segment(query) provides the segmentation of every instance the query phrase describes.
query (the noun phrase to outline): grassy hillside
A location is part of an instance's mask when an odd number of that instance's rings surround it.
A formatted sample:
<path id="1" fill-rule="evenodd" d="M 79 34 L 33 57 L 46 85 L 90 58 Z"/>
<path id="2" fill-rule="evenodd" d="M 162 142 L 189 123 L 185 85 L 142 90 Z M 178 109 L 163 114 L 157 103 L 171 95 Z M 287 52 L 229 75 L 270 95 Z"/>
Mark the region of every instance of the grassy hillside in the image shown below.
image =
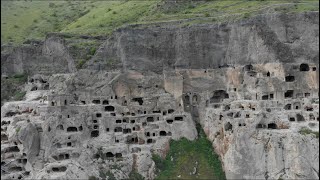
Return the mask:
<path id="1" fill-rule="evenodd" d="M 143 1 L 46 1 L 2 1 L 1 6 L 1 44 L 10 42 L 16 44 L 21 43 L 28 39 L 43 39 L 48 32 L 57 32 L 68 33 L 78 35 L 82 34 L 89 35 L 108 35 L 115 29 L 124 25 L 129 24 L 141 23 L 145 24 L 157 22 L 192 19 L 194 23 L 234 20 L 241 18 L 245 18 L 257 14 L 279 12 L 292 12 L 315 11 L 319 10 L 319 0 L 279 0 L 275 1 L 267 0 L 219 0 L 195 1 L 178 1 L 176 2 L 160 0 L 147 0 Z"/>
<path id="2" fill-rule="evenodd" d="M 205 134 L 199 124 L 197 128 L 199 135 L 198 139 L 194 141 L 190 141 L 184 138 L 178 141 L 170 141 L 170 150 L 167 155 L 165 160 L 156 155 L 153 155 L 153 159 L 156 164 L 157 177 L 155 178 L 159 180 L 174 179 L 217 179 L 222 180 L 226 179 L 224 171 L 222 169 L 221 163 L 217 154 L 213 152 L 211 142 L 207 139 Z"/>

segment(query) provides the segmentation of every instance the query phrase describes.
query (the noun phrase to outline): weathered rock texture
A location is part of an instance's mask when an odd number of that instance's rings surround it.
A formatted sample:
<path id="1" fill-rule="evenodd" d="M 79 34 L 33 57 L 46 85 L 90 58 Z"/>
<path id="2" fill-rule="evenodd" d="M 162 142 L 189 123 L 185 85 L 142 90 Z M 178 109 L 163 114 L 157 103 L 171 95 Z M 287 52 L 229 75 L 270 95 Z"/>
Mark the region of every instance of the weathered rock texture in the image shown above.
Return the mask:
<path id="1" fill-rule="evenodd" d="M 169 24 L 164 24 L 159 27 L 146 28 L 142 27 L 129 27 L 118 31 L 99 49 L 94 58 L 87 64 L 89 68 L 98 69 L 111 69 L 116 67 L 120 68 L 150 71 L 161 73 L 163 69 L 180 68 L 186 69 L 217 68 L 226 64 L 235 65 L 243 65 L 251 63 L 270 63 L 274 62 L 291 63 L 311 62 L 316 63 L 319 57 L 318 49 L 319 45 L 318 36 L 319 38 L 319 18 L 318 13 L 307 13 L 305 14 L 293 15 L 277 14 L 265 16 L 261 16 L 235 23 L 227 23 L 208 25 L 209 24 L 185 27 Z"/>
<path id="2" fill-rule="evenodd" d="M 1 47 L 4 49 L 1 53 L 1 73 L 7 75 L 27 73 L 30 74 L 34 74 L 39 73 L 44 74 L 67 73 L 75 72 L 76 70 L 73 58 L 69 53 L 62 38 L 53 36 L 49 36 L 44 42 L 34 42 L 31 44 L 18 47 Z"/>
<path id="3" fill-rule="evenodd" d="M 42 45 L 42 53 L 48 50 L 58 53 L 53 57 L 61 57 L 42 75 L 40 69 L 33 70 L 25 87 L 27 93 L 25 101 L 5 103 L 1 110 L 1 158 L 2 178 L 57 179 L 82 179 L 111 173 L 118 179 L 128 178 L 130 172 L 134 169 L 148 179 L 154 179 L 154 163 L 151 158 L 153 152 L 164 156 L 168 149 L 169 140 L 184 137 L 191 140 L 197 138 L 195 123 L 200 123 L 211 141 L 216 152 L 220 155 L 227 179 L 319 179 L 319 140 L 314 133 L 306 134 L 300 132 L 302 127 L 314 132 L 319 132 L 319 64 L 315 61 L 318 56 L 318 13 L 307 13 L 296 15 L 275 15 L 259 17 L 232 24 L 194 26 L 183 28 L 173 27 L 129 28 L 120 30 L 103 44 L 92 60 L 87 63 L 87 69 L 75 71 L 72 59 L 64 48 L 58 44 Z M 29 57 L 19 53 L 9 54 L 2 62 L 7 74 L 32 70 L 23 62 L 26 58 L 34 63 Z M 32 68 L 49 65 L 45 63 Z M 36 55 L 28 51 L 31 58 Z M 17 64 L 8 63 L 10 59 Z"/>

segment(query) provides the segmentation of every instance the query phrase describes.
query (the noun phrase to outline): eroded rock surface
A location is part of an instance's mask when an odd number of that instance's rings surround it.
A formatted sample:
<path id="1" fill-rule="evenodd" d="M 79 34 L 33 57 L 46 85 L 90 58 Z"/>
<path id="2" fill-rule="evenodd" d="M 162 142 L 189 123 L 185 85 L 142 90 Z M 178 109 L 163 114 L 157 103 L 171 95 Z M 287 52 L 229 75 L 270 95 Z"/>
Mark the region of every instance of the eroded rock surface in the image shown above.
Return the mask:
<path id="1" fill-rule="evenodd" d="M 318 56 L 318 17 L 318 13 L 307 13 L 298 15 L 277 15 L 261 17 L 230 25 L 217 25 L 177 29 L 124 29 L 117 32 L 103 45 L 84 69 L 75 71 L 72 58 L 66 55 L 60 64 L 54 66 L 44 73 L 38 71 L 32 72 L 25 87 L 27 92 L 25 101 L 7 102 L 1 107 L 1 158 L 2 178 L 24 179 L 84 179 L 93 176 L 98 177 L 102 174 L 111 174 L 118 179 L 128 178 L 129 173 L 134 170 L 148 179 L 154 179 L 154 163 L 151 158 L 153 152 L 165 156 L 168 149 L 169 140 L 184 137 L 191 140 L 197 139 L 196 123 L 200 123 L 216 151 L 221 158 L 227 179 L 319 179 L 319 109 L 319 65 L 315 61 Z M 42 52 L 68 52 L 61 44 L 50 43 L 41 45 Z M 15 65 L 6 66 L 9 74 L 13 72 L 24 72 L 26 68 L 20 64 L 18 70 Z M 16 57 L 14 62 L 22 60 Z M 63 68 L 55 72 L 61 65 Z"/>

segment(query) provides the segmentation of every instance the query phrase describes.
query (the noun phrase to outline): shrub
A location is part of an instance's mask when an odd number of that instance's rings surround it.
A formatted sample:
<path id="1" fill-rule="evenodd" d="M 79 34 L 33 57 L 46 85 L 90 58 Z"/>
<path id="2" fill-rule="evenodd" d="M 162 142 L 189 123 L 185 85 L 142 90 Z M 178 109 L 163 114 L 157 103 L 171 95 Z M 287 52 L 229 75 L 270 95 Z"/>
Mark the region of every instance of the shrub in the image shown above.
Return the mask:
<path id="1" fill-rule="evenodd" d="M 163 159 L 158 155 L 156 154 L 152 154 L 152 159 L 155 163 L 156 169 L 156 173 L 158 173 L 164 169 L 165 167 L 165 163 Z"/>
<path id="2" fill-rule="evenodd" d="M 112 14 L 117 14 L 117 12 L 115 11 L 113 11 Z"/>
<path id="3" fill-rule="evenodd" d="M 90 55 L 94 55 L 96 51 L 96 48 L 95 47 L 91 47 L 89 53 Z"/>
<path id="4" fill-rule="evenodd" d="M 18 28 L 19 26 L 18 25 L 14 25 L 14 28 Z"/>
<path id="5" fill-rule="evenodd" d="M 205 17 L 209 17 L 211 15 L 209 13 L 205 13 Z"/>
<path id="6" fill-rule="evenodd" d="M 317 137 L 315 138 L 319 138 L 319 132 L 312 131 L 312 130 L 306 127 L 302 127 L 299 131 L 300 134 L 305 135 L 309 134 L 313 134 Z"/>
<path id="7" fill-rule="evenodd" d="M 50 9 L 51 8 L 55 7 L 55 4 L 51 2 L 49 4 Z"/>
<path id="8" fill-rule="evenodd" d="M 132 180 L 144 180 L 145 178 L 140 174 L 136 171 L 131 171 L 129 175 L 129 179 Z"/>
<path id="9" fill-rule="evenodd" d="M 26 82 L 27 80 L 27 75 L 23 74 L 17 74 L 13 75 L 14 80 L 20 82 Z"/>
<path id="10" fill-rule="evenodd" d="M 114 175 L 111 171 L 103 172 L 105 171 L 101 170 L 99 172 L 99 177 L 103 179 L 107 179 L 105 178 L 108 177 L 108 180 L 116 180 L 115 176 Z"/>
<path id="11" fill-rule="evenodd" d="M 115 60 L 113 59 L 108 59 L 107 61 L 106 59 L 106 64 L 109 66 L 113 66 L 115 64 Z"/>
<path id="12" fill-rule="evenodd" d="M 94 176 L 89 176 L 89 180 L 98 180 L 100 179 Z"/>
<path id="13" fill-rule="evenodd" d="M 21 92 L 17 92 L 14 96 L 14 100 L 23 100 L 24 97 L 26 93 L 25 91 Z"/>
<path id="14" fill-rule="evenodd" d="M 245 13 L 244 16 L 244 18 L 246 18 L 250 17 L 250 13 Z"/>
<path id="15" fill-rule="evenodd" d="M 85 64 L 85 60 L 82 59 L 78 62 L 77 67 L 78 69 L 83 68 L 81 67 Z"/>

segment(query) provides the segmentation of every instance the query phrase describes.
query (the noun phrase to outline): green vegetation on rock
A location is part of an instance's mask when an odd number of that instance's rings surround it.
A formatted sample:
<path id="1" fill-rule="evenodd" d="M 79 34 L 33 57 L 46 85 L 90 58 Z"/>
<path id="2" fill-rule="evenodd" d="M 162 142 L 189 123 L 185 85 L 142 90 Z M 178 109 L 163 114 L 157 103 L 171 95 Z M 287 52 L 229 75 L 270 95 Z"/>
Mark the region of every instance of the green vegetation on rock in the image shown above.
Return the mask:
<path id="1" fill-rule="evenodd" d="M 21 127 L 17 127 L 19 128 L 16 128 L 16 133 L 18 133 L 20 131 Z"/>
<path id="2" fill-rule="evenodd" d="M 185 1 L 145 0 L 146 1 L 48 1 L 3 1 L 1 4 L 1 43 L 9 43 L 20 44 L 29 39 L 43 39 L 47 33 L 53 32 L 57 32 L 75 35 L 83 35 L 102 36 L 109 35 L 116 29 L 125 25 L 132 24 L 146 24 L 181 20 L 190 22 L 191 24 L 196 23 L 208 23 L 235 20 L 260 14 L 283 12 L 287 13 L 294 12 L 315 11 L 319 10 L 319 0 L 281 0 L 277 1 L 267 0 L 228 0 L 196 1 L 187 0 Z"/>
<path id="3" fill-rule="evenodd" d="M 136 171 L 134 171 L 134 170 L 130 172 L 129 177 L 130 180 L 144 180 L 145 178 L 140 174 Z"/>
<path id="4" fill-rule="evenodd" d="M 159 156 L 154 154 L 152 158 L 156 165 L 156 171 L 157 175 L 156 179 L 177 179 L 179 176 L 179 179 L 217 179 L 221 180 L 226 179 L 224 171 L 223 171 L 219 157 L 213 150 L 212 143 L 206 138 L 205 134 L 202 129 L 198 127 L 199 136 L 197 140 L 191 141 L 184 138 L 177 141 L 171 140 L 170 145 L 170 149 L 164 160 Z"/>
<path id="5" fill-rule="evenodd" d="M 310 129 L 306 127 L 302 127 L 299 131 L 299 133 L 303 135 L 313 134 L 317 137 L 315 138 L 319 138 L 319 132 L 313 131 Z"/>
<path id="6" fill-rule="evenodd" d="M 100 179 L 94 176 L 89 176 L 89 178 L 87 179 L 92 180 L 98 180 Z"/>
<path id="7" fill-rule="evenodd" d="M 1 78 L 1 87 L 2 85 L 1 92 L 1 104 L 2 106 L 5 101 L 16 101 L 23 100 L 24 97 L 26 93 L 24 90 L 22 85 L 27 82 L 27 75 L 23 74 L 17 74 L 10 77 L 5 78 Z"/>
<path id="8" fill-rule="evenodd" d="M 107 179 L 106 178 L 109 180 L 116 180 L 116 178 L 115 178 L 113 173 L 110 171 L 109 170 L 107 171 L 101 169 L 99 172 L 99 177 L 103 179 Z M 90 176 L 95 178 L 98 179 L 100 179 L 93 176 Z"/>

